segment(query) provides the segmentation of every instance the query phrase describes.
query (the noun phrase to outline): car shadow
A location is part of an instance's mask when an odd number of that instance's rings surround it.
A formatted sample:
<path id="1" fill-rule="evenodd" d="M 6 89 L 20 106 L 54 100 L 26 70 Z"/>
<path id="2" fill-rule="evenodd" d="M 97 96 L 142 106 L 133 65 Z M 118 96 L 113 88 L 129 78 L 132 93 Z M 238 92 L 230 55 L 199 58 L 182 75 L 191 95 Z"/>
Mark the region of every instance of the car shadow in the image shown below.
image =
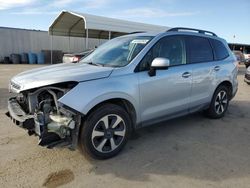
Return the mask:
<path id="1" fill-rule="evenodd" d="M 112 174 L 120 178 L 137 181 L 148 181 L 151 174 L 155 174 L 173 176 L 182 176 L 213 181 L 218 181 L 234 177 L 240 177 L 249 176 L 250 172 L 250 128 L 249 124 L 250 118 L 250 101 L 232 101 L 229 107 L 227 114 L 221 119 L 214 120 L 206 118 L 202 113 L 198 113 L 165 122 L 149 127 L 138 130 L 122 152 L 118 156 L 111 159 L 102 161 L 90 160 L 93 166 L 91 172 L 97 175 Z"/>

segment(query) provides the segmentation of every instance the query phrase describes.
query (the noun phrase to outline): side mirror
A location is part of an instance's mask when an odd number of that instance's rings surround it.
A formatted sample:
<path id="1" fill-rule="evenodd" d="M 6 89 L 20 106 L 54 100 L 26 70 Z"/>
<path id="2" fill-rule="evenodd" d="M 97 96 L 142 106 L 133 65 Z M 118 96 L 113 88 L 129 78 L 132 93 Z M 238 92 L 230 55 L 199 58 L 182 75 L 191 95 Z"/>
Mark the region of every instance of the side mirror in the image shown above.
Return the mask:
<path id="1" fill-rule="evenodd" d="M 148 71 L 149 76 L 155 76 L 156 74 L 156 70 L 168 69 L 168 68 L 170 64 L 170 63 L 169 59 L 165 58 L 162 58 L 158 57 L 160 58 L 155 58 L 152 62 L 152 64 L 151 64 L 149 72 Z"/>

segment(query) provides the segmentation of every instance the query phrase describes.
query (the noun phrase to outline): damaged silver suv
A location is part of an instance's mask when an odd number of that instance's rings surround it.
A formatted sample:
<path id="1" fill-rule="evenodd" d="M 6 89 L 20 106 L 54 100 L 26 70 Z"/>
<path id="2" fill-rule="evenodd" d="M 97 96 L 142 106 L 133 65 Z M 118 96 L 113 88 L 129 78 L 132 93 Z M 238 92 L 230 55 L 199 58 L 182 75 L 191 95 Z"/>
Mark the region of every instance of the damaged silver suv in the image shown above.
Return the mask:
<path id="1" fill-rule="evenodd" d="M 83 151 L 94 158 L 103 159 L 113 157 L 123 148 L 132 130 L 145 126 L 154 124 L 161 121 L 181 116 L 198 111 L 204 111 L 212 118 L 221 118 L 227 110 L 229 102 L 236 94 L 238 85 L 236 59 L 228 47 L 226 41 L 218 37 L 213 32 L 186 28 L 174 28 L 164 32 L 155 34 L 145 33 L 137 33 L 116 38 L 105 43 L 77 64 L 62 64 L 44 67 L 24 72 L 12 78 L 9 85 L 10 92 L 17 93 L 17 97 L 9 98 L 7 115 L 19 126 L 28 130 L 29 135 L 37 135 L 39 139 L 39 144 L 48 148 L 59 147 L 77 148 L 78 144 Z"/>

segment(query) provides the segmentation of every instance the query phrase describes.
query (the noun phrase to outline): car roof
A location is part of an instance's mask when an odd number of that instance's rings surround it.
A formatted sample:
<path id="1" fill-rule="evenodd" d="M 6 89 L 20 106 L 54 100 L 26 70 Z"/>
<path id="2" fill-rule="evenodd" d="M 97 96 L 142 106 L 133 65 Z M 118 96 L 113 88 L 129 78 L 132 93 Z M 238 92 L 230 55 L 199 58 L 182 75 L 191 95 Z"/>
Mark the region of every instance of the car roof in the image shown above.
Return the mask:
<path id="1" fill-rule="evenodd" d="M 179 28 L 173 28 L 164 32 L 137 32 L 129 34 L 129 35 L 138 36 L 150 36 L 154 37 L 160 35 L 187 35 L 194 36 L 205 37 L 220 40 L 224 42 L 227 42 L 222 38 L 218 37 L 215 33 L 208 31 L 196 29 L 188 28 L 181 28 L 177 27 Z"/>

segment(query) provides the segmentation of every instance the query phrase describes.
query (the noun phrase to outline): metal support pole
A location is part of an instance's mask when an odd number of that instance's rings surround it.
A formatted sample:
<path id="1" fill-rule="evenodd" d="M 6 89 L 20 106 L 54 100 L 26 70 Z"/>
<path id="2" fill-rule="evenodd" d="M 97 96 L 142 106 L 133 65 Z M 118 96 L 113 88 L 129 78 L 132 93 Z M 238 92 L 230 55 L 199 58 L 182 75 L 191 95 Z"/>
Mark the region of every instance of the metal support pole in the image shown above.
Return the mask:
<path id="1" fill-rule="evenodd" d="M 86 29 L 86 51 L 88 48 L 88 29 Z"/>
<path id="2" fill-rule="evenodd" d="M 51 41 L 51 45 L 50 43 L 51 47 L 51 62 L 49 63 L 53 64 L 53 34 L 52 34 L 50 39 Z"/>
<path id="3" fill-rule="evenodd" d="M 109 31 L 109 41 L 111 38 L 111 31 Z"/>
<path id="4" fill-rule="evenodd" d="M 71 53 L 71 52 L 70 49 L 71 51 L 70 46 L 70 35 L 68 38 L 68 52 Z"/>

